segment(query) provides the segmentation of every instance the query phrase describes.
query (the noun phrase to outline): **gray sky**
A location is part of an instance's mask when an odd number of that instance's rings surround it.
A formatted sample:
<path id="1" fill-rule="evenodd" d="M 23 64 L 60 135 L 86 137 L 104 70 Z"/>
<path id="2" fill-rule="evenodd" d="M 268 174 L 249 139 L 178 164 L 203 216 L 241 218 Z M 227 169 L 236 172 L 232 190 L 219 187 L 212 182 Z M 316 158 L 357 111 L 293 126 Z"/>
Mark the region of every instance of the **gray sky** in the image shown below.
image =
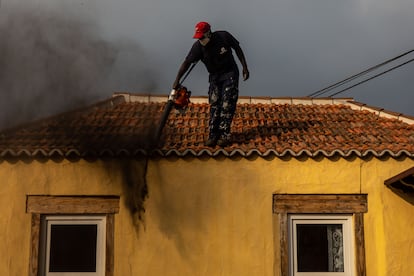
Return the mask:
<path id="1" fill-rule="evenodd" d="M 76 51 L 84 51 L 86 61 L 90 61 L 88 66 L 79 66 L 85 70 L 98 70 L 97 74 L 88 77 L 80 87 L 85 87 L 88 81 L 100 82 L 104 85 L 88 87 L 89 91 L 80 95 L 74 90 L 64 91 L 66 102 L 76 99 L 70 107 L 82 102 L 79 98 L 84 97 L 87 102 L 110 97 L 114 91 L 121 91 L 168 94 L 179 66 L 194 41 L 192 37 L 195 23 L 208 20 L 214 30 L 227 29 L 239 40 L 246 56 L 251 76 L 247 82 L 240 81 L 240 95 L 246 96 L 297 97 L 306 96 L 320 89 L 414 48 L 414 38 L 412 34 L 414 2 L 403 0 L 255 0 L 116 0 L 32 0 L 32 6 L 21 0 L 1 0 L 0 15 L 0 28 L 18 31 L 20 22 L 13 25 L 10 20 L 24 12 L 43 18 L 51 14 L 62 21 L 58 28 L 51 30 L 48 23 L 39 23 L 39 33 L 65 33 L 65 22 L 83 22 L 71 32 L 80 31 L 82 39 L 70 47 Z M 357 101 L 414 116 L 413 100 L 414 96 L 414 62 L 336 96 L 338 97 L 352 97 Z M 206 69 L 200 62 L 184 83 L 195 95 L 206 95 L 208 86 Z M 0 82 L 0 91 L 3 95 L 9 91 L 24 95 L 27 101 L 25 106 L 29 105 L 34 93 L 8 88 L 6 92 Z M 46 42 L 61 48 L 69 43 L 59 41 L 61 34 L 56 34 Z M 90 41 L 101 42 L 100 50 L 92 55 L 90 50 L 84 50 Z M 414 53 L 390 65 L 396 65 L 414 57 Z M 25 44 L 25 34 L 15 42 Z M 103 65 L 99 56 L 101 52 L 107 62 Z M 37 39 L 33 39 L 33 48 L 38 47 Z M 20 97 L 11 101 L 19 106 Z M 109 70 L 99 71 L 103 66 Z M 54 96 L 56 102 L 59 94 Z M 48 92 L 37 92 L 37 95 Z"/>

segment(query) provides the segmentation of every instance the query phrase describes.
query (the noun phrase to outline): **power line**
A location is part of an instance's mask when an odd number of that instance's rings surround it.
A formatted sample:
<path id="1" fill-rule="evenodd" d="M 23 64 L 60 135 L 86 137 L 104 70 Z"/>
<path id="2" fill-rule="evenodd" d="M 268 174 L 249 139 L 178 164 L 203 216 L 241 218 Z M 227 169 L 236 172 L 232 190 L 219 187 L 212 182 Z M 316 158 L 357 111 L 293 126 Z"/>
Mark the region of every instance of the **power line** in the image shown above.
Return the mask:
<path id="1" fill-rule="evenodd" d="M 363 71 L 338 82 L 328 86 L 322 89 L 308 95 L 308 97 L 317 97 L 330 91 L 353 80 L 381 67 L 387 64 L 403 57 L 413 52 L 414 52 L 414 48 L 413 50 L 408 51 L 395 57 L 378 64 Z M 365 82 L 384 74 L 395 69 L 404 65 L 412 61 L 413 60 L 410 61 L 405 63 L 401 65 L 391 68 L 391 69 L 379 74 L 364 81 L 362 81 L 348 88 L 342 90 L 338 92 L 331 95 L 336 95 L 352 88 Z"/>
<path id="2" fill-rule="evenodd" d="M 414 58 L 413 58 L 399 65 L 393 67 L 385 71 L 371 77 L 367 79 L 357 83 L 349 87 L 332 94 L 327 97 L 331 97 L 346 91 L 354 87 L 366 82 L 382 75 L 405 65 L 409 63 L 414 61 Z"/>

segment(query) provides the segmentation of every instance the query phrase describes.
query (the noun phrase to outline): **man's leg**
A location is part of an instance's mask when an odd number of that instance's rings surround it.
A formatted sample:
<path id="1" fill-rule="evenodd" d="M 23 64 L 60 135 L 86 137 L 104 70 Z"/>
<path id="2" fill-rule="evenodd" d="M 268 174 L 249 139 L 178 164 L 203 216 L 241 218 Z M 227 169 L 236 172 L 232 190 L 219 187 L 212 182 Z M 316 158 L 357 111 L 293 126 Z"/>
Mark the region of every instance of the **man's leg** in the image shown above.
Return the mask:
<path id="1" fill-rule="evenodd" d="M 209 93 L 210 114 L 209 123 L 209 135 L 208 139 L 205 144 L 206 146 L 210 146 L 214 147 L 216 144 L 220 136 L 220 129 L 219 131 L 220 123 L 220 115 L 222 107 L 222 96 L 220 92 L 220 88 L 217 81 L 213 81 L 215 82 L 210 82 Z"/>
<path id="2" fill-rule="evenodd" d="M 238 80 L 235 75 L 226 80 L 223 84 L 222 99 L 222 106 L 220 114 L 220 118 L 219 131 L 221 134 L 219 139 L 216 143 L 220 146 L 227 146 L 231 144 L 231 124 L 233 119 L 237 104 L 238 98 Z"/>

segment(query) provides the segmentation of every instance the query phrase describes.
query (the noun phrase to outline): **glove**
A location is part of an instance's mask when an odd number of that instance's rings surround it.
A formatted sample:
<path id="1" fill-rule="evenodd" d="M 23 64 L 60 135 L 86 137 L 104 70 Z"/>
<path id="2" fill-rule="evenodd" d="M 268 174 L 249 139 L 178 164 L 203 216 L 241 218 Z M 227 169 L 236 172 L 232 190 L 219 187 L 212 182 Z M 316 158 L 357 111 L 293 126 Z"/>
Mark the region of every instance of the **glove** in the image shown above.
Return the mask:
<path id="1" fill-rule="evenodd" d="M 246 81 L 249 77 L 249 70 L 247 68 L 243 68 L 243 80 Z"/>

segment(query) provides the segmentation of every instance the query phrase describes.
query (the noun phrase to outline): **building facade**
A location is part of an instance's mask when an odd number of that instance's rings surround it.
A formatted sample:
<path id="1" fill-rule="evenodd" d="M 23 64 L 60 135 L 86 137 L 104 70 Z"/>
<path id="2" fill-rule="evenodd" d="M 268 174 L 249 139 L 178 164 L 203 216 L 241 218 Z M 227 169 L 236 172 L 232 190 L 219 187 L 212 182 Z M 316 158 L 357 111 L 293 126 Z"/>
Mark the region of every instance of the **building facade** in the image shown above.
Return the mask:
<path id="1" fill-rule="evenodd" d="M 372 109 L 348 99 L 241 99 L 233 123 L 234 144 L 225 148 L 206 148 L 202 142 L 207 135 L 208 106 L 205 98 L 195 98 L 185 114 L 171 113 L 160 143 L 151 142 L 151 134 L 162 110 L 165 97 L 118 94 L 111 99 L 85 109 L 59 115 L 4 131 L 0 135 L 0 177 L 2 184 L 0 189 L 2 213 L 0 217 L 0 275 L 60 275 L 64 272 L 78 275 L 317 275 L 323 272 L 327 275 L 414 275 L 414 268 L 410 261 L 414 246 L 410 227 L 414 225 L 411 180 L 414 163 L 414 119 L 409 117 Z"/>

